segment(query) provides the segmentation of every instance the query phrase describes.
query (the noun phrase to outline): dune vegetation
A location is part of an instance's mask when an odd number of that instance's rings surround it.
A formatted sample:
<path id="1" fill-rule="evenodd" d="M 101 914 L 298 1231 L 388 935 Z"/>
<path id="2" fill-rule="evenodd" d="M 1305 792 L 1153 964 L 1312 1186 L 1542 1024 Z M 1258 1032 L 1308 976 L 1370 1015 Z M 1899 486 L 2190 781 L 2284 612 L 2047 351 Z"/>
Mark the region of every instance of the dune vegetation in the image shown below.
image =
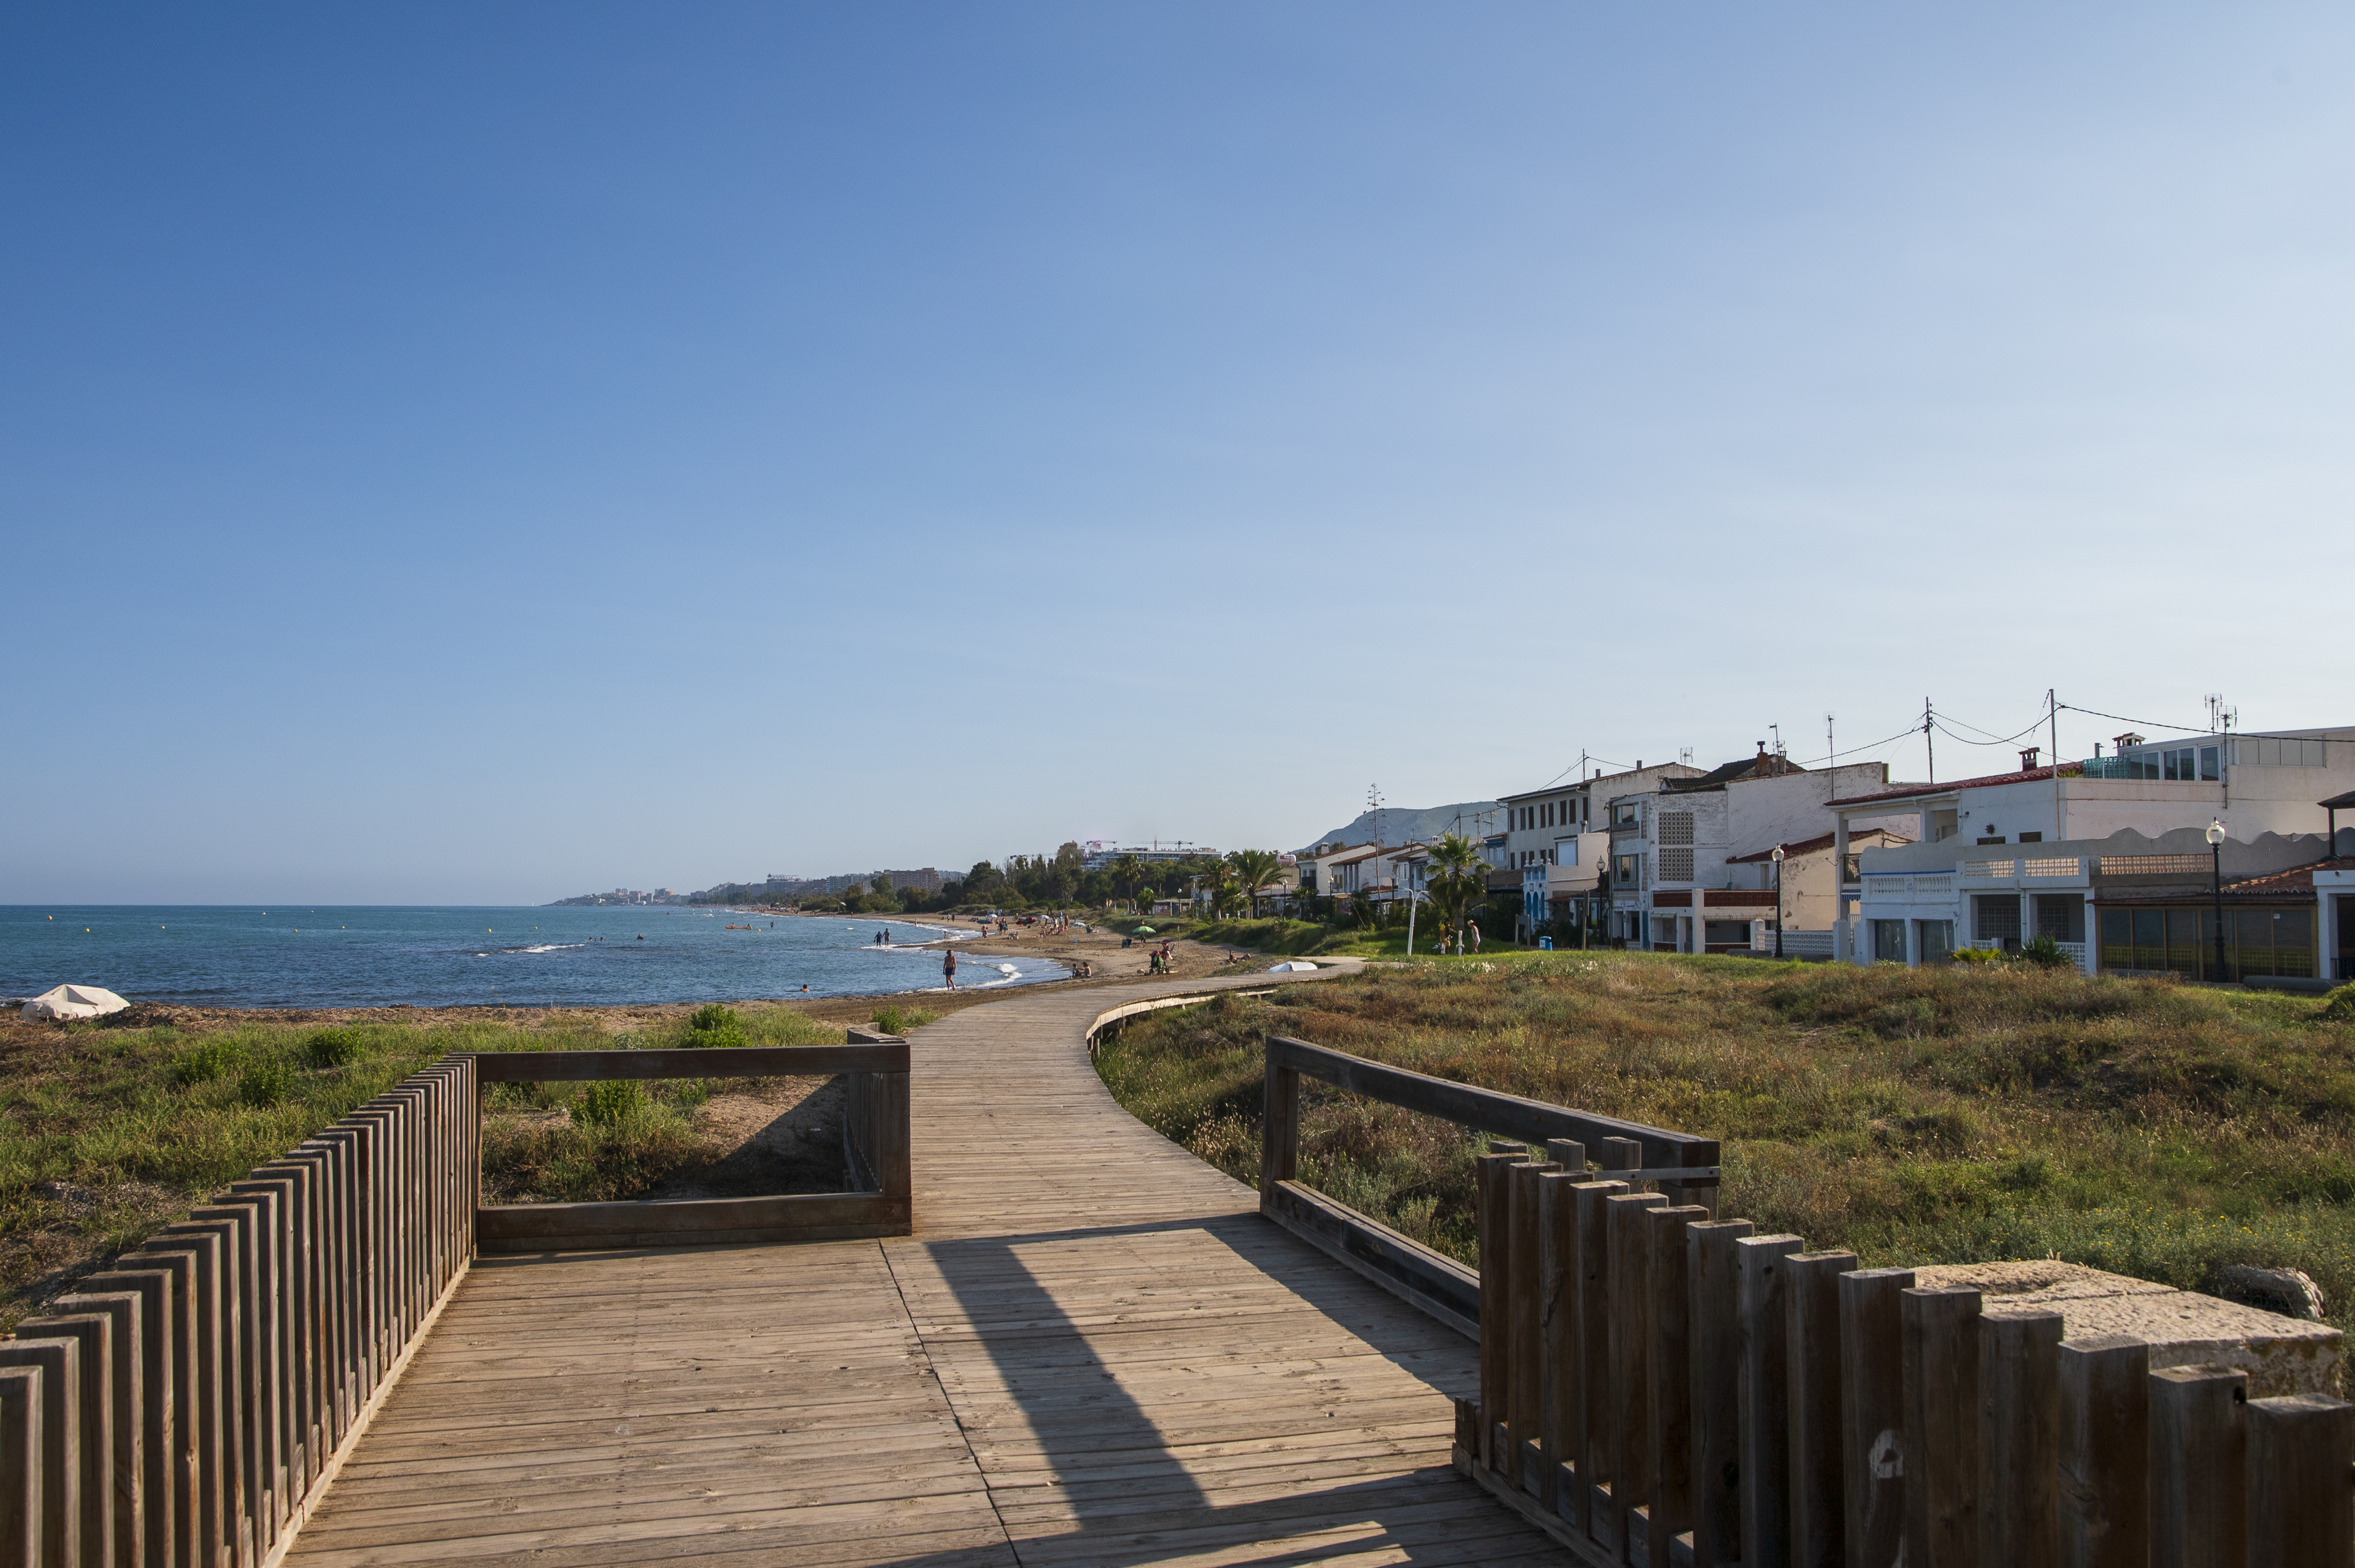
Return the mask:
<path id="1" fill-rule="evenodd" d="M 1263 1036 L 1276 1032 L 1433 1075 L 1722 1139 L 1726 1178 L 1721 1211 L 1882 1264 L 2058 1257 L 2190 1288 L 2210 1287 L 2227 1263 L 2303 1268 L 2324 1289 L 2332 1322 L 2349 1327 L 2355 1300 L 2355 1022 L 2343 1003 L 2011 966 L 1911 969 L 1565 952 L 1423 964 L 1151 1015 L 1125 1028 L 1099 1053 L 1100 1072 L 1121 1102 L 1156 1128 L 1243 1181 L 1257 1181 Z M 1450 1125 L 1309 1085 L 1304 1086 L 1303 1180 L 1445 1253 L 1472 1257 L 1471 1135 Z"/>
<path id="2" fill-rule="evenodd" d="M 300 1023 L 257 1015 L 216 1027 L 110 1025 L 110 1021 L 9 1028 L 0 1054 L 0 1332 L 62 1286 L 64 1277 L 112 1255 L 182 1216 L 208 1195 L 324 1128 L 448 1052 L 839 1043 L 841 1030 L 789 1009 L 713 1009 L 619 1029 L 599 1014 L 557 1011 L 460 1022 Z M 634 1196 L 666 1177 L 714 1156 L 711 1140 L 690 1127 L 692 1110 L 732 1080 L 496 1086 L 485 1128 L 485 1182 L 490 1191 L 544 1200 Z"/>

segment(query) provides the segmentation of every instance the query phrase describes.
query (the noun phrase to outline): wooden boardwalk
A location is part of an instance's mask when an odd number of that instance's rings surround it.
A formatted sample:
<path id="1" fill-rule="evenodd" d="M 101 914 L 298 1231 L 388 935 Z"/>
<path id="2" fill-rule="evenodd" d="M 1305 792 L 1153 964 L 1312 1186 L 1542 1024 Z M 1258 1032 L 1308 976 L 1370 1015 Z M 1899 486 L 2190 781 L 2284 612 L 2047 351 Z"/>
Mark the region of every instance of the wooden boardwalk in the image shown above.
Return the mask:
<path id="1" fill-rule="evenodd" d="M 1200 981 L 1026 995 L 955 1013 L 912 1036 L 916 1235 L 895 1240 L 481 1258 L 460 1287 L 286 1559 L 319 1568 L 371 1563 L 1025 1565 L 1561 1563 L 1561 1552 L 1448 1469 L 1454 1397 L 1477 1392 L 1475 1347 L 1259 1218 L 1255 1195 L 1145 1128 L 1114 1103 L 1089 1065 L 1082 1032 L 1096 1013 L 1126 999 L 1216 987 Z"/>

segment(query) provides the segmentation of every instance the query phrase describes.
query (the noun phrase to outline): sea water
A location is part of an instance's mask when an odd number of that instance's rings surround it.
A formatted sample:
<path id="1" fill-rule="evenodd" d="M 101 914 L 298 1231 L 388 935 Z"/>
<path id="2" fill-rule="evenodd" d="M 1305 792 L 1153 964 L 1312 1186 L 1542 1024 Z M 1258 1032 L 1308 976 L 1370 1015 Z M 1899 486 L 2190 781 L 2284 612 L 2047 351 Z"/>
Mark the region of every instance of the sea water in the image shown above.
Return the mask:
<path id="1" fill-rule="evenodd" d="M 745 1000 L 938 990 L 943 982 L 941 949 L 911 945 L 945 938 L 943 927 L 882 917 L 767 916 L 677 906 L 482 907 L 184 906 L 0 906 L 0 996 L 30 997 L 63 982 L 105 987 L 131 1000 L 224 1007 L 333 1007 L 486 1004 L 588 1006 Z M 1048 959 L 959 954 L 960 991 L 1060 978 L 1068 971 Z"/>

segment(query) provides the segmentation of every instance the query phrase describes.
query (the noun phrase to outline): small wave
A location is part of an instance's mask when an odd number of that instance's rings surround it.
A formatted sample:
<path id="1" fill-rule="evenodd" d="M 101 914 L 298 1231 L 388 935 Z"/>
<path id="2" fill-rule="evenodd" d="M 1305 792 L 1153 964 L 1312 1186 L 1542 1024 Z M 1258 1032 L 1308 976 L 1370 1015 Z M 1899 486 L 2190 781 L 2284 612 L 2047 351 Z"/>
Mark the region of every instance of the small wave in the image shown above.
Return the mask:
<path id="1" fill-rule="evenodd" d="M 585 946 L 581 943 L 564 944 L 549 943 L 529 946 L 511 950 L 532 954 L 566 950 Z"/>

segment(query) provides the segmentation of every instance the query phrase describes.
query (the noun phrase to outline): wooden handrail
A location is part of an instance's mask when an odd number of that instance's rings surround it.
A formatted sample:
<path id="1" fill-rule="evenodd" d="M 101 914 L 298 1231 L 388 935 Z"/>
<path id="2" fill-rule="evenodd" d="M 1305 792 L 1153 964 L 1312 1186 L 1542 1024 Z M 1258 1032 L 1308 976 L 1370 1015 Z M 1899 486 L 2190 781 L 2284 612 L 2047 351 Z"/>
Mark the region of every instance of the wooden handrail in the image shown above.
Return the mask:
<path id="1" fill-rule="evenodd" d="M 1484 1344 L 1484 1365 L 1490 1358 L 1497 1288 L 1475 1271 L 1298 1181 L 1301 1078 L 1310 1076 L 1356 1095 L 1564 1152 L 1575 1150 L 1582 1167 L 1589 1146 L 1610 1175 L 1625 1181 L 1656 1181 L 1667 1202 L 1713 1208 L 1720 1173 L 1718 1141 L 1446 1080 L 1285 1036 L 1269 1035 L 1265 1041 L 1261 1194 L 1261 1213 L 1429 1314 Z"/>
<path id="2" fill-rule="evenodd" d="M 908 1044 L 894 1037 L 872 1035 L 865 1042 L 839 1045 L 480 1053 L 473 1055 L 482 1083 L 541 1082 L 708 1077 L 811 1076 L 849 1073 L 909 1072 L 910 1058 Z"/>

